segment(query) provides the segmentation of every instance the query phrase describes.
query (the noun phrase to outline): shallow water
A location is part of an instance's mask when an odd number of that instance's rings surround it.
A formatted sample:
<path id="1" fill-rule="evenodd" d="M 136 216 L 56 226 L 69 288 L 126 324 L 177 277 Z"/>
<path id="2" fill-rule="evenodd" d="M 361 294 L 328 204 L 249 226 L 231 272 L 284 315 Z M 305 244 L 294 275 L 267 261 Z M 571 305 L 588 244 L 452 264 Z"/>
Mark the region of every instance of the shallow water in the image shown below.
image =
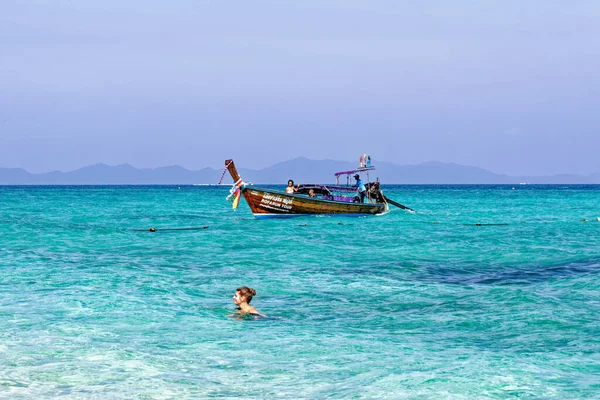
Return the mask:
<path id="1" fill-rule="evenodd" d="M 234 213 L 225 200 L 228 187 L 0 187 L 0 398 L 201 398 L 214 397 L 275 398 L 503 398 L 508 397 L 597 398 L 600 391 L 600 221 L 600 186 L 526 186 L 385 186 L 387 196 L 420 212 L 413 215 L 398 209 L 378 218 L 307 217 L 279 220 L 255 220 L 244 201 Z M 235 318 L 231 298 L 237 286 L 252 286 L 258 293 L 251 303 L 270 318 Z M 160 231 L 164 228 L 204 228 L 208 229 Z"/>

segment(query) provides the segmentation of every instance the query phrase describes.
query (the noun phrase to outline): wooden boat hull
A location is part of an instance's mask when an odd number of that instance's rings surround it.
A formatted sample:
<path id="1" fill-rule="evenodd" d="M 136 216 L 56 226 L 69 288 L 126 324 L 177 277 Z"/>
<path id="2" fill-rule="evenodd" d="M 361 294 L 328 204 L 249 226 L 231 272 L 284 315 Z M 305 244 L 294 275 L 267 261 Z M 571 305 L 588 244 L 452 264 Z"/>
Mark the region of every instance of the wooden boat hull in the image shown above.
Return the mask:
<path id="1" fill-rule="evenodd" d="M 251 187 L 247 187 L 243 189 L 242 193 L 256 218 L 277 218 L 298 216 L 315 215 L 355 216 L 376 215 L 384 214 L 389 211 L 387 204 L 383 203 L 370 204 L 368 203 L 356 203 L 326 200 L 318 198 L 313 198 L 302 195 L 288 194 L 272 190 Z"/>

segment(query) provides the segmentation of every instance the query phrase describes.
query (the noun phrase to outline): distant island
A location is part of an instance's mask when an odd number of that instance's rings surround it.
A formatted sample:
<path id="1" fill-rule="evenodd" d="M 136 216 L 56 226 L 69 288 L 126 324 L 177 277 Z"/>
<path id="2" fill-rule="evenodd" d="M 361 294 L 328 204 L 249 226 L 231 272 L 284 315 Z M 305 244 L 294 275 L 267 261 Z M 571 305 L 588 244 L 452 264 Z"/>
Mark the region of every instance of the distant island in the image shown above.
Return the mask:
<path id="1" fill-rule="evenodd" d="M 216 184 L 221 175 L 222 169 L 205 168 L 198 170 L 189 170 L 180 166 L 167 166 L 150 169 L 134 167 L 128 164 L 112 166 L 101 164 L 97 164 L 66 172 L 57 171 L 35 174 L 20 168 L 0 168 L 0 185 L 98 185 L 151 184 Z M 400 165 L 388 162 L 373 161 L 377 169 L 370 178 L 379 177 L 383 184 L 517 184 L 521 183 L 534 184 L 600 184 L 600 173 L 585 175 L 566 174 L 547 176 L 509 176 L 494 173 L 478 167 L 460 165 L 451 163 L 427 162 L 414 165 Z M 239 168 L 240 174 L 244 180 L 259 184 L 284 184 L 289 178 L 301 183 L 334 182 L 333 172 L 347 170 L 356 167 L 355 163 L 330 160 L 316 160 L 300 157 L 291 160 L 278 163 L 266 168 L 258 170 Z M 226 176 L 224 183 L 229 184 L 231 179 Z"/>

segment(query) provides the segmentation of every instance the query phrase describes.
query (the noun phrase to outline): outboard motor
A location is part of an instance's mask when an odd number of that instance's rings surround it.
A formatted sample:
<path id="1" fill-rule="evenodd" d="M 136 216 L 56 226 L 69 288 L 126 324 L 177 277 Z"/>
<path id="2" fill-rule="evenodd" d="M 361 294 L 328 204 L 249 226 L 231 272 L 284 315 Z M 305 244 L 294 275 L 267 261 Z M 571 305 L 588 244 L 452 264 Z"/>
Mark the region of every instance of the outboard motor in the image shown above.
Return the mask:
<path id="1" fill-rule="evenodd" d="M 382 192 L 381 193 L 380 185 L 379 181 L 378 181 L 367 184 L 367 189 L 369 193 L 369 195 L 375 202 L 380 203 L 384 203 L 384 196 Z"/>

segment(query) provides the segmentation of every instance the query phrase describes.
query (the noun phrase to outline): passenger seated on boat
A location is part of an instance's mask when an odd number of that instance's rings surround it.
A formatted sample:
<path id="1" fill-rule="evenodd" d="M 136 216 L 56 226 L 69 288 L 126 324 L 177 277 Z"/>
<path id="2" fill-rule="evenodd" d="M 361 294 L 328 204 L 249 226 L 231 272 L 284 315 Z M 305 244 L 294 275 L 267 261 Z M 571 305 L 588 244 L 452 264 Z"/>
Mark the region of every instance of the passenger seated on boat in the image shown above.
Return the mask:
<path id="1" fill-rule="evenodd" d="M 260 314 L 255 308 L 249 305 L 250 302 L 253 296 L 256 295 L 256 291 L 254 289 L 244 286 L 236 289 L 233 299 L 234 304 L 238 305 L 239 309 L 242 314 L 248 314 L 262 316 L 264 317 L 265 315 Z"/>
<path id="2" fill-rule="evenodd" d="M 290 194 L 294 194 L 294 192 L 298 191 L 298 188 L 296 187 L 294 187 L 294 181 L 290 179 L 289 181 L 288 179 L 288 185 L 286 188 L 286 193 Z"/>
<path id="3" fill-rule="evenodd" d="M 309 197 L 311 197 L 316 198 L 317 196 L 312 188 L 311 190 L 310 188 L 308 195 L 309 193 Z"/>
<path id="4" fill-rule="evenodd" d="M 356 187 L 360 196 L 360 202 L 363 203 L 366 196 L 366 188 L 359 175 L 355 173 L 354 177 L 356 180 L 356 184 L 352 187 Z"/>

